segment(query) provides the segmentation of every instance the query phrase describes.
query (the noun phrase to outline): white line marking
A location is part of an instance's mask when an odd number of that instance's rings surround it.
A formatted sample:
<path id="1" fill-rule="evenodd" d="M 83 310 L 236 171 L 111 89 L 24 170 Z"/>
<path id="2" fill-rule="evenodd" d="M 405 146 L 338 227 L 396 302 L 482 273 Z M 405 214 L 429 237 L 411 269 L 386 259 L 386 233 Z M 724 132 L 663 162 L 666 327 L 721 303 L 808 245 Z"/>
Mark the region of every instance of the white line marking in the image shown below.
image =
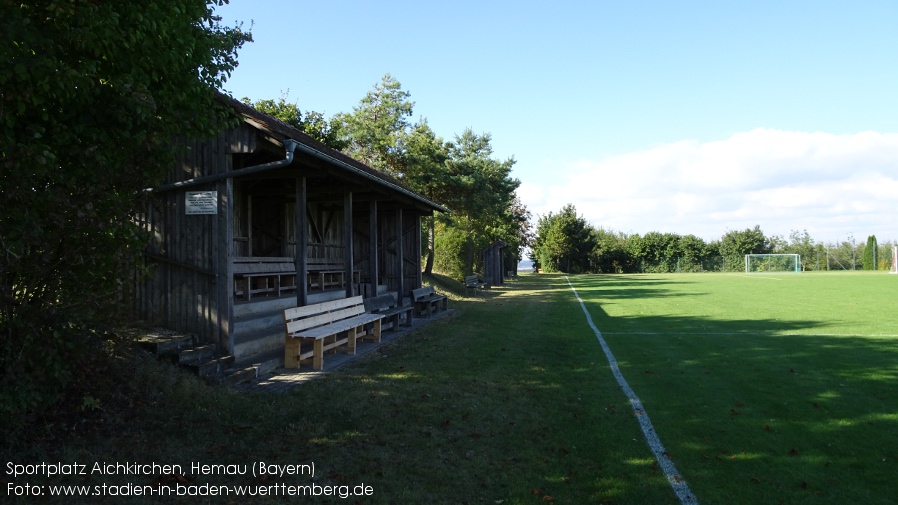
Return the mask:
<path id="1" fill-rule="evenodd" d="M 698 504 L 697 500 L 690 490 L 684 479 L 682 479 L 655 431 L 648 416 L 640 401 L 623 376 L 611 351 L 592 319 L 583 301 L 571 283 L 568 277 L 565 277 L 576 298 L 579 302 L 589 325 L 593 330 L 607 358 L 612 371 L 619 385 L 629 400 L 649 446 L 657 460 L 672 488 L 682 504 Z"/>
<path id="2" fill-rule="evenodd" d="M 846 334 L 824 333 L 797 333 L 793 332 L 787 333 L 777 333 L 775 329 L 768 332 L 751 331 L 741 332 L 658 332 L 636 331 L 610 332 L 604 332 L 604 335 L 642 335 L 653 336 L 657 335 L 674 336 L 686 335 L 705 336 L 749 336 L 767 334 L 773 333 L 777 336 L 820 337 L 850 337 L 869 338 L 892 337 L 898 337 L 898 334 Z"/>

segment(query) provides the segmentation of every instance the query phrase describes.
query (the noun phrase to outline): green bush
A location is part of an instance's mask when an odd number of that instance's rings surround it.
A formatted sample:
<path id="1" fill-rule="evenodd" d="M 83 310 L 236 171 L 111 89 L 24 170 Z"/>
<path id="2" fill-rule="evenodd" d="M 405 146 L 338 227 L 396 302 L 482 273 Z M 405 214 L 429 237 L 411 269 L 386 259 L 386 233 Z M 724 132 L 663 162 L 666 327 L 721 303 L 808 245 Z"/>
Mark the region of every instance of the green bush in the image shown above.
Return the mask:
<path id="1" fill-rule="evenodd" d="M 464 232 L 456 228 L 446 227 L 441 230 L 436 236 L 434 245 L 435 253 L 434 266 L 436 270 L 450 277 L 457 279 L 463 279 L 470 268 L 467 264 L 468 238 Z"/>

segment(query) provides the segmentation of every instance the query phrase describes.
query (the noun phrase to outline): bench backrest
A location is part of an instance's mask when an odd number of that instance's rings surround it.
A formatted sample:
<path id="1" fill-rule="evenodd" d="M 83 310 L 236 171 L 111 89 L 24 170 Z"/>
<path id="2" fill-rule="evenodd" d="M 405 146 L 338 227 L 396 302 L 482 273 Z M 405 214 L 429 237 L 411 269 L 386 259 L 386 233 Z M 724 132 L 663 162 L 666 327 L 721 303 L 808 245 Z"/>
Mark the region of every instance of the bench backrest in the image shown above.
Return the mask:
<path id="1" fill-rule="evenodd" d="M 374 312 L 381 310 L 386 310 L 396 306 L 397 304 L 393 294 L 385 293 L 371 298 L 365 299 L 364 304 L 367 311 Z"/>
<path id="2" fill-rule="evenodd" d="M 416 301 L 423 299 L 435 294 L 433 286 L 424 286 L 424 287 L 412 290 L 413 299 Z"/>
<path id="3" fill-rule="evenodd" d="M 365 309 L 362 296 L 347 298 L 287 309 L 282 313 L 286 324 L 286 334 L 291 334 L 299 331 L 324 325 L 364 313 Z"/>
<path id="4" fill-rule="evenodd" d="M 343 258 L 307 258 L 306 264 L 309 271 L 334 270 L 342 270 L 346 266 Z"/>
<path id="5" fill-rule="evenodd" d="M 477 275 L 472 275 L 465 277 L 465 284 L 469 286 L 475 284 L 479 284 L 479 279 Z"/>
<path id="6" fill-rule="evenodd" d="M 233 273 L 236 275 L 259 274 L 271 273 L 272 275 L 276 274 L 291 273 L 295 272 L 295 266 L 294 262 L 286 259 L 265 259 L 261 258 L 257 259 L 251 259 L 247 259 L 235 260 L 233 264 Z"/>

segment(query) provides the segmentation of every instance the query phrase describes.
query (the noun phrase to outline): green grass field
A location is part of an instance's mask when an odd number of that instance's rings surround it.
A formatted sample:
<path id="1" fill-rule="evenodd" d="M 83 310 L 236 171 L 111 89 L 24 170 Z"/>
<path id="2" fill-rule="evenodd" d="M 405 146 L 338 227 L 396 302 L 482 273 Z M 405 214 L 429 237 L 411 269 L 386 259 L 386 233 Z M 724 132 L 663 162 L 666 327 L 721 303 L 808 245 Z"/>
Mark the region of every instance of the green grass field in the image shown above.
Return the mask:
<path id="1" fill-rule="evenodd" d="M 607 276 L 578 276 L 571 279 L 617 359 L 625 377 L 643 403 L 663 443 L 700 503 L 895 503 L 898 487 L 895 477 L 898 454 L 895 432 L 898 424 L 898 305 L 893 298 L 898 288 L 898 278 L 880 273 L 820 273 L 816 274 L 749 275 L 725 274 Z"/>
<path id="2" fill-rule="evenodd" d="M 615 380 L 601 349 L 564 275 L 526 275 L 475 298 L 465 298 L 460 284 L 440 277 L 429 279 L 451 295 L 453 313 L 286 393 L 238 392 L 213 386 L 139 353 L 110 362 L 106 382 L 76 416 L 36 420 L 27 438 L 5 445 L 3 461 L 33 464 L 43 462 L 152 462 L 184 465 L 184 476 L 93 475 L 44 478 L 3 476 L 5 486 L 66 484 L 86 486 L 179 484 L 265 487 L 283 485 L 372 486 L 373 495 L 342 498 L 156 496 L 48 497 L 4 495 L 4 503 L 229 504 L 335 503 L 382 504 L 677 504 L 677 499 L 645 440 L 629 402 Z M 661 441 L 700 504 L 895 503 L 898 413 L 898 311 L 892 297 L 898 287 L 898 275 L 841 273 L 770 276 L 719 274 L 572 276 L 571 280 L 613 352 L 628 383 L 641 400 Z M 256 462 L 283 465 L 315 465 L 315 476 L 205 476 L 191 470 L 191 465 L 251 465 Z"/>

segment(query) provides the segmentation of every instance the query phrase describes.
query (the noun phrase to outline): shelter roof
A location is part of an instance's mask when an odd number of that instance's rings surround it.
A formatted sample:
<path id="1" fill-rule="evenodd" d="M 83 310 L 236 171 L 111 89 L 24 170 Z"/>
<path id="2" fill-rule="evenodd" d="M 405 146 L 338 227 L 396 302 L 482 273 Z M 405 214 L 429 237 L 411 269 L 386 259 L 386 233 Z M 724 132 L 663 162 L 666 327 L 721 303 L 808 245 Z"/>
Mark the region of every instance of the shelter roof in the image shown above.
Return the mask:
<path id="1" fill-rule="evenodd" d="M 303 146 L 303 150 L 311 151 L 330 163 L 336 168 L 353 172 L 375 184 L 381 185 L 386 189 L 398 192 L 433 210 L 446 213 L 451 212 L 447 208 L 430 200 L 405 186 L 399 179 L 373 168 L 338 150 L 332 148 L 315 139 L 309 135 L 295 128 L 272 116 L 262 112 L 232 97 L 219 92 L 219 99 L 243 117 L 245 121 L 273 136 L 293 140 Z"/>

